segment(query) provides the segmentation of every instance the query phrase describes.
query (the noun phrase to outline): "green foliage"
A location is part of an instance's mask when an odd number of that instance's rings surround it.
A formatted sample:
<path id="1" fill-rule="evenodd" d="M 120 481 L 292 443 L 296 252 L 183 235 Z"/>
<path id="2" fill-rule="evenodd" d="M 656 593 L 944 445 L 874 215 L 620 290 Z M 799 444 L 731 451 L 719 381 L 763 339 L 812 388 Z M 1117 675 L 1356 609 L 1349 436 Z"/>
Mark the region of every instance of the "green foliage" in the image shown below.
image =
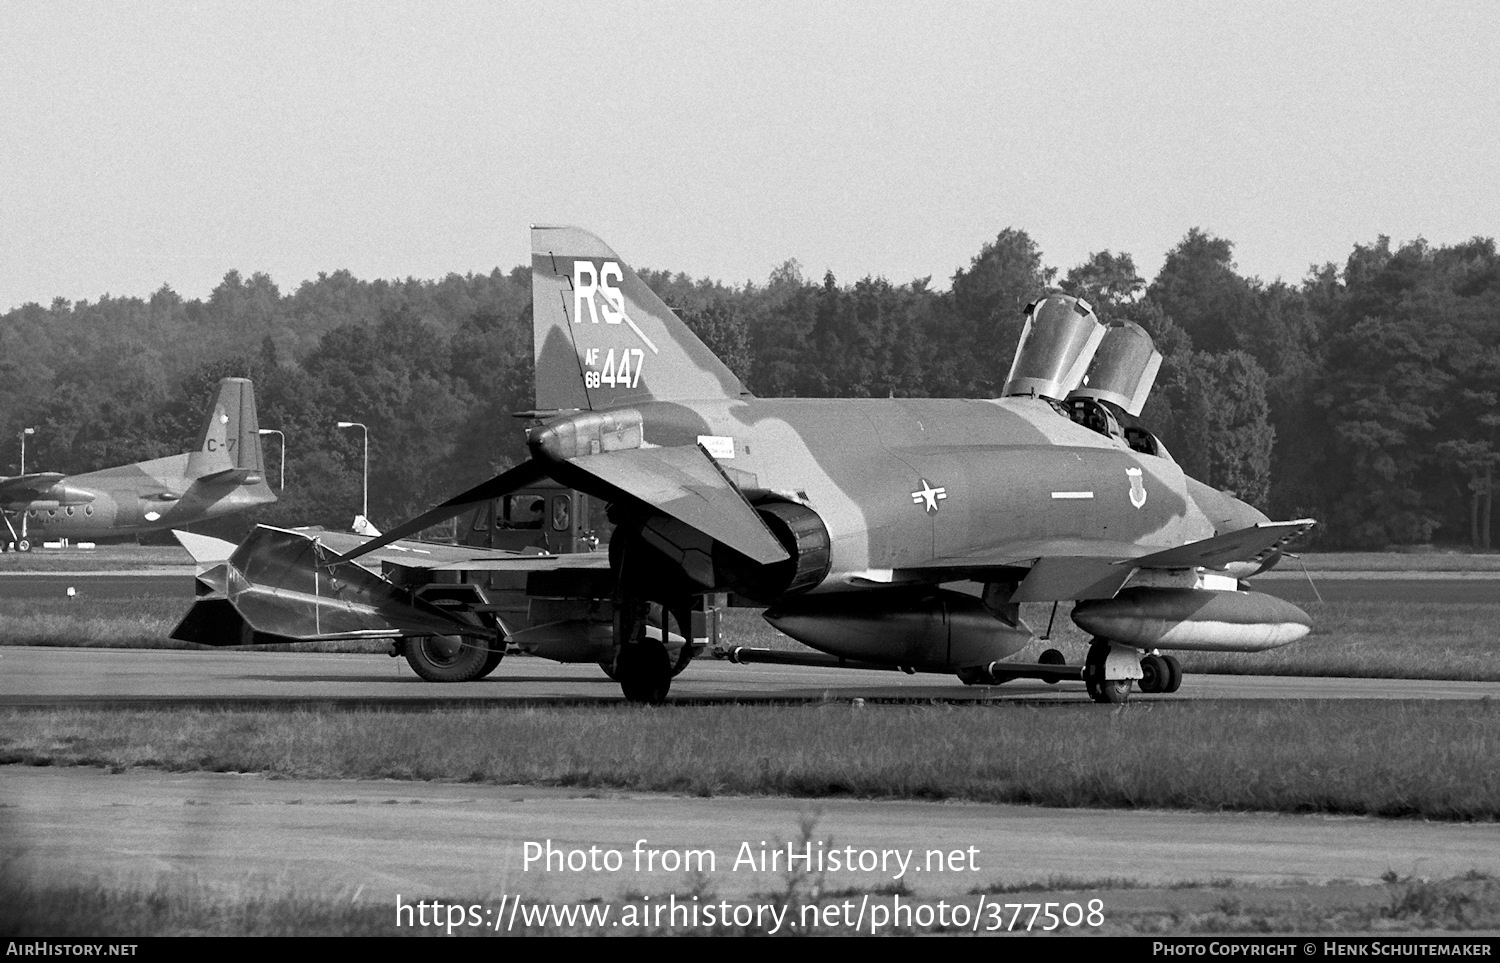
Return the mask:
<path id="1" fill-rule="evenodd" d="M 1252 505 L 1265 506 L 1269 494 L 1271 458 L 1275 432 L 1269 422 L 1266 374 L 1251 356 L 1239 350 L 1218 355 L 1195 352 L 1190 365 L 1182 371 L 1183 409 L 1179 415 L 1179 445 L 1174 450 L 1187 473 L 1215 487 L 1232 492 Z"/>
<path id="2" fill-rule="evenodd" d="M 1168 253 L 1160 273 L 1147 290 L 1147 295 L 1182 327 L 1199 351 L 1219 352 L 1241 347 L 1259 321 L 1260 310 L 1256 293 L 1250 282 L 1238 275 L 1232 263 L 1232 243 L 1193 228 L 1178 246 Z"/>
<path id="3" fill-rule="evenodd" d="M 196 438 L 214 381 L 228 374 L 254 378 L 262 424 L 287 436 L 287 491 L 258 519 L 280 524 L 345 525 L 360 506 L 362 437 L 333 427 L 336 420 L 363 421 L 370 429 L 370 502 L 376 523 L 388 525 L 525 458 L 521 426 L 510 414 L 532 407 L 529 268 L 431 280 L 363 281 L 343 270 L 321 275 L 284 294 L 265 274 L 230 272 L 205 301 L 185 300 L 165 285 L 148 297 L 23 305 L 0 319 L 0 440 L 29 427 L 27 469 L 79 472 L 182 451 Z M 1493 488 L 1500 452 L 1500 261 L 1491 238 L 1435 249 L 1420 239 L 1394 250 L 1388 237 L 1355 247 L 1344 263 L 1315 266 L 1300 286 L 1239 276 L 1231 242 L 1193 228 L 1171 252 L 1148 287 L 1127 252 L 1099 251 L 1064 275 L 1063 288 L 1089 299 L 1105 320 L 1134 320 L 1152 333 L 1165 360 L 1143 418 L 1191 474 L 1237 493 L 1278 517 L 1317 516 L 1323 545 L 1354 547 L 1439 541 L 1491 547 Z M 951 291 L 934 291 L 927 277 L 900 284 L 876 276 L 841 285 L 831 273 L 809 280 L 797 260 L 787 260 L 763 283 L 738 286 L 646 269 L 640 275 L 758 395 L 773 397 L 983 397 L 998 394 L 1020 332 L 1023 306 L 1048 290 L 1057 274 L 1025 231 L 1007 227 L 953 275 Z M 20 469 L 13 441 L 0 459 L 0 473 Z M 267 469 L 278 469 L 279 448 L 267 451 Z"/>
<path id="4" fill-rule="evenodd" d="M 944 348 L 970 354 L 978 363 L 973 376 L 971 395 L 998 394 L 1009 368 L 1022 328 L 1022 312 L 1026 305 L 1046 292 L 1057 270 L 1043 267 L 1041 253 L 1031 238 L 1022 230 L 1007 228 L 999 234 L 994 242 L 986 244 L 967 269 L 960 269 L 952 279 L 953 308 L 962 320 L 962 326 Z"/>
<path id="5" fill-rule="evenodd" d="M 1089 301 L 1102 321 L 1110 321 L 1121 308 L 1135 301 L 1145 287 L 1145 281 L 1138 275 L 1132 256 L 1123 252 L 1117 255 L 1106 250 L 1092 254 L 1087 262 L 1070 270 L 1065 277 L 1062 287 L 1069 293 Z"/>

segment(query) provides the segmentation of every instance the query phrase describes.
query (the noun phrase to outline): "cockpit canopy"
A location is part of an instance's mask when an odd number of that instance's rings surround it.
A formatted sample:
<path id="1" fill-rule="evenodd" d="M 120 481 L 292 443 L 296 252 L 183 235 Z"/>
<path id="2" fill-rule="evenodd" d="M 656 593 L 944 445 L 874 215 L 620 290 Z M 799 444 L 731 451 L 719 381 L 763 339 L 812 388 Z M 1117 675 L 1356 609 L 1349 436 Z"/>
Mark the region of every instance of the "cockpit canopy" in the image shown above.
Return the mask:
<path id="1" fill-rule="evenodd" d="M 1089 304 L 1081 299 L 1054 293 L 1028 306 L 1025 324 L 1012 366 L 1002 393 L 1006 396 L 1025 395 L 1061 401 L 1080 385 L 1105 332 Z"/>
<path id="2" fill-rule="evenodd" d="M 1162 355 L 1156 350 L 1149 334 L 1137 324 L 1126 321 L 1109 324 L 1081 384 L 1070 393 L 1069 398 L 1091 398 L 1112 403 L 1133 416 L 1139 417 L 1149 395 L 1162 361 Z"/>

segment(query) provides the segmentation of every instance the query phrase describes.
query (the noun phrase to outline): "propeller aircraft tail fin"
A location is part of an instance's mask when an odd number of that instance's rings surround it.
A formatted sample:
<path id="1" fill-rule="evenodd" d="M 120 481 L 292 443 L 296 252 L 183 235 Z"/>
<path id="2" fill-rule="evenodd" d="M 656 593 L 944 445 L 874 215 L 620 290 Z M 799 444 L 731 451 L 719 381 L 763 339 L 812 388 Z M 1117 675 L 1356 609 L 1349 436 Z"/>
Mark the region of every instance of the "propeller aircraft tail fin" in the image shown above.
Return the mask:
<path id="1" fill-rule="evenodd" d="M 246 478 L 264 478 L 264 464 L 253 385 L 248 378 L 225 378 L 220 381 L 217 395 L 194 450 L 190 452 L 187 473 L 189 479 L 216 478 L 235 472 Z"/>

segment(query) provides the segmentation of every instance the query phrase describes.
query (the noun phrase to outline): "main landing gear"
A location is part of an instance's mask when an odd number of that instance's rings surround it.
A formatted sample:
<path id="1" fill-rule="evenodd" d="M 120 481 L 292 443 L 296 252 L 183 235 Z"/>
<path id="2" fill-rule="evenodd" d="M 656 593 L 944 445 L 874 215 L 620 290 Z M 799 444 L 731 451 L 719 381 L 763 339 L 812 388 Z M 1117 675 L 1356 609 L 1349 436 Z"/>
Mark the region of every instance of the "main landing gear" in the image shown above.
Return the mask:
<path id="1" fill-rule="evenodd" d="M 620 684 L 626 702 L 655 705 L 665 702 L 672 680 L 693 658 L 691 611 L 693 607 L 693 583 L 684 576 L 671 577 L 675 564 L 652 564 L 662 560 L 661 551 L 649 545 L 630 524 L 620 521 L 609 545 L 610 564 L 616 579 L 614 600 L 613 656 L 600 663 L 608 675 Z M 674 656 L 669 640 L 670 626 L 674 624 L 684 643 Z"/>
<path id="2" fill-rule="evenodd" d="M 21 523 L 21 529 L 18 533 L 9 514 L 0 511 L 0 517 L 4 518 L 5 527 L 9 534 L 9 540 L 0 541 L 0 551 L 18 551 L 23 553 L 30 552 L 32 547 L 29 537 L 27 522 L 27 517 L 24 512 L 20 513 Z"/>
<path id="3" fill-rule="evenodd" d="M 616 603 L 616 637 L 619 641 L 612 665 L 601 664 L 609 676 L 620 684 L 626 702 L 656 705 L 665 701 L 672 679 L 686 667 L 693 657 L 690 608 L 687 602 L 675 607 L 622 599 Z M 674 660 L 666 644 L 670 618 L 685 641 Z"/>
<path id="4" fill-rule="evenodd" d="M 1139 677 L 1134 674 L 1130 665 L 1139 655 L 1139 651 L 1130 646 L 1096 638 L 1090 648 L 1083 669 L 1083 678 L 1087 692 L 1093 701 L 1106 704 L 1122 704 L 1128 700 L 1132 688 L 1137 685 L 1142 693 L 1173 693 L 1180 688 L 1183 675 L 1181 666 L 1176 658 L 1169 655 L 1149 654 L 1139 659 Z"/>

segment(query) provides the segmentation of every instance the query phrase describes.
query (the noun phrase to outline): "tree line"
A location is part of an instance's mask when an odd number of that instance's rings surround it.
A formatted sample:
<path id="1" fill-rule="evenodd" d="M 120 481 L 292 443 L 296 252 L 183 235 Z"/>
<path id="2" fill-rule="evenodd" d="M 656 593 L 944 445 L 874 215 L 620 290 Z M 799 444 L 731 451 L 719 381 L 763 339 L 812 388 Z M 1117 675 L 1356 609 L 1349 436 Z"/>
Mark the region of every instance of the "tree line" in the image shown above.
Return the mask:
<path id="1" fill-rule="evenodd" d="M 1485 550 L 1492 546 L 1491 506 L 1500 447 L 1500 257 L 1491 238 L 1436 248 L 1419 239 L 1394 249 L 1386 236 L 1355 247 L 1344 262 L 1314 266 L 1298 285 L 1240 275 L 1230 241 L 1193 229 L 1169 252 L 1158 275 L 1147 283 L 1127 253 L 1098 252 L 1065 273 L 1049 266 L 1026 231 L 1007 228 L 955 272 L 948 290 L 934 290 L 929 277 L 898 284 L 873 276 L 843 285 L 831 274 L 809 279 L 796 259 L 778 266 L 763 283 L 730 284 L 648 269 L 640 275 L 758 395 L 814 397 L 989 397 L 1001 390 L 1020 332 L 1024 305 L 1056 289 L 1089 299 L 1103 320 L 1135 320 L 1152 334 L 1165 359 L 1143 417 L 1189 474 L 1241 496 L 1276 518 L 1316 517 L 1321 548 L 1370 548 L 1436 542 Z M 335 427 L 340 419 L 369 425 L 371 515 L 387 526 L 524 459 L 523 424 L 510 415 L 532 407 L 529 267 L 436 280 L 363 281 L 344 271 L 322 274 L 284 295 L 265 274 L 229 273 L 206 300 L 185 300 L 165 286 L 150 296 L 25 305 L 4 314 L 0 331 L 0 465 L 18 471 L 19 432 L 29 426 L 27 469 L 79 472 L 178 452 L 194 439 L 218 377 L 254 378 L 262 426 L 286 433 L 286 488 L 281 501 L 253 519 L 274 524 L 346 525 L 360 503 L 362 436 Z M 266 449 L 268 472 L 276 478 L 281 450 L 274 440 Z"/>

